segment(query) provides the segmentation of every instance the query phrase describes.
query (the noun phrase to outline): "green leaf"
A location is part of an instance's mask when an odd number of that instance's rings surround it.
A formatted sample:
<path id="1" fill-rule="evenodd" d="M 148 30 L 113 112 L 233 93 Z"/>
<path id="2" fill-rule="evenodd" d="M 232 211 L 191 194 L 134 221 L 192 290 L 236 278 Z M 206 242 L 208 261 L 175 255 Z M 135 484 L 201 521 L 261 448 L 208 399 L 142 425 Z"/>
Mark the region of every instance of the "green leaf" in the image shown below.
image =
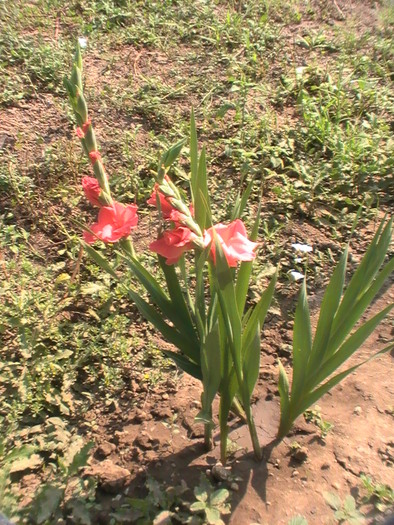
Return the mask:
<path id="1" fill-rule="evenodd" d="M 325 492 L 324 491 L 323 496 L 327 504 L 334 510 L 338 510 L 341 508 L 342 504 L 341 500 L 337 494 L 329 492 Z"/>
<path id="2" fill-rule="evenodd" d="M 206 338 L 202 345 L 201 360 L 201 365 L 203 380 L 202 406 L 207 412 L 210 408 L 214 398 L 219 388 L 220 382 L 222 377 L 220 364 L 221 358 L 220 340 L 219 331 L 219 325 L 217 322 L 206 336 Z"/>
<path id="3" fill-rule="evenodd" d="M 51 518 L 51 517 L 57 510 L 64 496 L 64 490 L 61 489 L 52 485 L 45 485 L 43 487 L 34 501 L 34 508 L 32 513 L 32 517 L 35 524 L 39 525 L 44 523 Z"/>
<path id="4" fill-rule="evenodd" d="M 159 257 L 159 261 L 165 275 L 167 284 L 171 297 L 171 301 L 159 284 L 151 274 L 134 258 L 130 257 L 126 257 L 120 254 L 127 263 L 138 280 L 145 288 L 149 294 L 151 299 L 159 309 L 163 317 L 169 319 L 174 325 L 179 332 L 189 339 L 191 349 L 195 350 L 195 354 L 193 359 L 197 362 L 199 361 L 199 342 L 185 301 L 174 268 L 165 264 L 164 259 Z"/>
<path id="5" fill-rule="evenodd" d="M 350 374 L 356 370 L 361 366 L 381 355 L 390 351 L 394 348 L 394 343 L 391 343 L 383 349 L 377 352 L 373 355 L 354 366 L 336 375 L 329 380 L 321 386 L 310 393 L 303 399 L 301 403 L 297 404 L 297 411 L 292 412 L 293 420 L 308 409 L 312 405 L 316 403 L 321 397 L 335 386 Z"/>
<path id="6" fill-rule="evenodd" d="M 253 341 L 257 329 L 261 330 L 264 324 L 266 316 L 273 298 L 277 277 L 277 271 L 272 278 L 268 286 L 261 296 L 259 301 L 250 313 L 247 314 L 248 319 L 245 325 L 242 337 L 242 354 L 245 355 L 249 346 Z"/>
<path id="7" fill-rule="evenodd" d="M 351 495 L 347 495 L 344 501 L 343 508 L 346 512 L 350 514 L 354 512 L 356 509 L 356 504 L 355 500 Z"/>
<path id="8" fill-rule="evenodd" d="M 174 265 L 166 265 L 164 257 L 158 256 L 159 263 L 165 277 L 168 290 L 171 300 L 172 320 L 187 336 L 192 341 L 194 346 L 198 346 L 199 344 L 195 328 L 192 321 L 191 315 L 184 297 Z M 162 310 L 165 315 L 166 313 L 166 307 Z M 196 354 L 196 359 L 198 358 Z"/>
<path id="9" fill-rule="evenodd" d="M 308 523 L 306 519 L 302 516 L 296 516 L 292 518 L 291 518 L 287 525 L 308 525 Z"/>
<path id="10" fill-rule="evenodd" d="M 244 383 L 245 383 L 249 398 L 251 398 L 254 388 L 258 379 L 260 366 L 260 325 L 258 325 L 256 329 L 254 338 L 248 345 L 244 351 L 242 363 L 243 377 Z"/>
<path id="11" fill-rule="evenodd" d="M 200 512 L 205 510 L 206 506 L 206 504 L 202 501 L 196 501 L 190 505 L 190 511 L 194 513 Z"/>
<path id="12" fill-rule="evenodd" d="M 167 150 L 163 153 L 161 157 L 159 162 L 158 173 L 158 182 L 160 183 L 162 182 L 167 169 L 173 164 L 178 157 L 184 145 L 185 145 L 186 139 L 182 139 L 173 145 Z"/>
<path id="13" fill-rule="evenodd" d="M 195 122 L 194 113 L 193 108 L 191 112 L 190 125 L 190 150 L 191 172 L 191 191 L 192 195 L 193 203 L 195 203 L 197 192 L 198 162 L 198 148 L 196 127 Z"/>
<path id="14" fill-rule="evenodd" d="M 308 364 L 308 373 L 314 371 L 323 361 L 328 343 L 334 318 L 339 305 L 343 289 L 346 272 L 346 266 L 348 254 L 348 248 L 347 247 L 339 262 L 335 269 L 325 292 L 320 310 L 319 318 L 315 334 L 311 353 Z"/>
<path id="15" fill-rule="evenodd" d="M 354 303 L 348 312 L 341 312 L 343 300 L 336 315 L 331 332 L 332 334 L 326 350 L 326 357 L 332 355 L 346 338 L 347 336 L 373 300 L 384 284 L 386 280 L 394 270 L 394 258 L 392 258 L 384 267 L 375 279 L 368 290 Z M 360 280 L 362 280 L 362 275 L 360 275 Z"/>
<path id="16" fill-rule="evenodd" d="M 304 278 L 300 293 L 295 313 L 293 335 L 293 377 L 291 393 L 291 400 L 297 400 L 303 388 L 306 368 L 312 347 L 312 339 L 310 317 L 306 291 L 306 282 Z"/>
<path id="17" fill-rule="evenodd" d="M 226 489 L 220 489 L 218 490 L 217 490 L 211 495 L 210 500 L 210 505 L 213 506 L 219 506 L 223 504 L 229 497 L 229 491 Z"/>
<path id="18" fill-rule="evenodd" d="M 241 196 L 240 191 L 235 200 L 235 202 L 230 218 L 231 221 L 237 220 L 235 219 L 240 218 L 246 206 L 254 184 L 255 176 L 253 176 L 246 187 Z M 257 213 L 256 218 L 259 218 L 259 213 Z M 259 208 L 261 204 L 260 201 Z"/>
<path id="19" fill-rule="evenodd" d="M 205 148 L 203 148 L 199 159 L 198 156 L 198 150 L 197 135 L 194 114 L 192 109 L 190 123 L 190 152 L 191 174 L 190 182 L 193 206 L 195 211 L 195 219 L 202 231 L 206 228 L 211 226 L 212 224 L 209 195 L 207 183 L 207 173 Z"/>
<path id="20" fill-rule="evenodd" d="M 68 476 L 72 476 L 76 474 L 80 468 L 86 466 L 89 456 L 90 451 L 94 446 L 94 442 L 89 442 L 83 446 L 74 456 L 71 463 L 68 468 L 67 471 Z"/>
<path id="21" fill-rule="evenodd" d="M 176 365 L 185 372 L 198 380 L 202 381 L 202 374 L 201 367 L 195 363 L 189 360 L 188 358 L 181 354 L 166 350 L 161 350 L 162 353 L 167 357 L 173 360 Z"/>
<path id="22" fill-rule="evenodd" d="M 5 464 L 7 464 L 16 460 L 25 459 L 23 458 L 28 458 L 38 450 L 39 449 L 35 446 L 31 445 L 23 445 L 23 446 L 16 448 L 9 453 L 7 455 L 4 460 L 3 460 Z"/>
<path id="23" fill-rule="evenodd" d="M 220 512 L 218 509 L 212 508 L 207 507 L 205 510 L 206 517 L 208 524 L 213 525 L 218 525 L 219 521 L 222 522 L 222 521 L 220 517 Z"/>
<path id="24" fill-rule="evenodd" d="M 111 265 L 108 262 L 103 256 L 88 244 L 82 241 L 80 241 L 82 245 L 88 254 L 94 261 L 99 267 L 108 273 L 113 277 L 118 280 L 118 277 Z"/>
<path id="25" fill-rule="evenodd" d="M 317 373 L 313 375 L 313 381 L 312 386 L 317 385 L 323 381 L 336 370 L 359 349 L 364 342 L 380 323 L 394 307 L 394 303 L 393 303 L 364 323 L 355 333 L 351 335 L 332 357 L 322 364 L 322 366 Z"/>
<path id="26" fill-rule="evenodd" d="M 236 286 L 236 297 L 239 313 L 242 317 L 245 306 L 253 263 L 253 261 L 249 262 L 245 261 L 240 264 L 240 267 L 237 275 Z M 258 229 L 260 221 L 261 209 L 261 198 L 260 200 L 255 221 L 252 230 L 250 237 L 249 237 L 251 241 L 256 241 L 258 233 Z"/>
<path id="27" fill-rule="evenodd" d="M 196 184 L 196 192 L 195 199 L 193 203 L 195 212 L 195 219 L 201 230 L 202 231 L 212 225 L 210 202 L 207 183 L 206 149 L 203 146 L 199 160 Z"/>
<path id="28" fill-rule="evenodd" d="M 283 366 L 278 359 L 279 373 L 279 377 L 278 388 L 280 396 L 281 418 L 281 423 L 289 418 L 290 399 L 289 398 L 289 384 L 287 376 Z"/>
<path id="29" fill-rule="evenodd" d="M 371 297 L 370 290 L 375 290 L 375 294 L 380 290 L 373 281 L 381 266 L 387 253 L 391 239 L 392 231 L 392 220 L 388 221 L 383 230 L 384 221 L 383 219 L 372 241 L 351 280 L 346 290 L 334 320 L 332 327 L 332 334 L 329 345 L 331 353 L 334 352 L 339 345 L 345 338 L 372 300 L 374 296 Z M 394 267 L 394 258 L 385 266 L 392 269 L 385 271 L 390 273 Z M 382 286 L 385 279 L 380 280 Z"/>
<path id="30" fill-rule="evenodd" d="M 128 288 L 127 292 L 134 302 L 138 309 L 145 319 L 152 323 L 155 328 L 162 334 L 164 338 L 181 350 L 181 352 L 191 359 L 193 361 L 197 353 L 199 354 L 187 338 L 173 327 L 166 323 L 161 314 L 159 313 L 136 292 Z"/>

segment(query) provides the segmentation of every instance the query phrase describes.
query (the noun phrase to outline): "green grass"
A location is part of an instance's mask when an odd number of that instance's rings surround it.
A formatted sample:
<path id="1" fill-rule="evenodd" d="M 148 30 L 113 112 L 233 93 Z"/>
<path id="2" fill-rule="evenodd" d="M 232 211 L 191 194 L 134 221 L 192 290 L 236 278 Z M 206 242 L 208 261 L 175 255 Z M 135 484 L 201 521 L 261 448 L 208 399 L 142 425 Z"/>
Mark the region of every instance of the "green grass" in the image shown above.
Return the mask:
<path id="1" fill-rule="evenodd" d="M 97 0 L 47 0 L 10 2 L 0 1 L 0 104 L 7 133 L 14 139 L 0 150 L 0 271 L 7 277 L 0 283 L 0 408 L 1 465 L 10 450 L 27 442 L 22 433 L 33 425 L 43 425 L 48 416 L 59 417 L 68 424 L 95 402 L 116 398 L 134 376 L 155 386 L 166 376 L 155 367 L 143 377 L 144 363 L 161 360 L 155 344 L 141 335 L 129 336 L 130 327 L 138 318 L 121 287 L 114 285 L 84 257 L 79 273 L 72 278 L 79 252 L 80 221 L 92 222 L 93 211 L 83 202 L 79 179 L 90 172 L 75 136 L 63 85 L 63 76 L 69 73 L 75 41 L 80 35 L 88 38 L 88 46 L 83 51 L 89 105 L 114 192 L 122 202 L 138 201 L 145 216 L 150 212 L 143 204 L 153 188 L 152 178 L 161 150 L 187 134 L 190 109 L 194 106 L 200 140 L 207 146 L 210 183 L 217 220 L 227 220 L 231 206 L 225 193 L 240 188 L 255 176 L 256 184 L 245 219 L 251 225 L 261 185 L 264 193 L 260 238 L 266 240 L 254 272 L 256 289 L 263 284 L 275 264 L 282 262 L 280 292 L 293 295 L 297 287 L 288 285 L 289 268 L 307 271 L 312 283 L 322 286 L 337 254 L 334 248 L 315 250 L 308 260 L 295 263 L 285 228 L 294 221 L 325 229 L 337 244 L 346 240 L 360 204 L 366 219 L 374 216 L 377 206 L 390 207 L 394 193 L 392 143 L 393 96 L 392 5 L 383 3 L 378 26 L 359 30 L 348 19 L 338 28 L 336 7 L 303 0 L 249 0 L 245 2 Z M 180 181 L 189 168 L 183 156 L 171 174 Z M 50 478 L 46 456 L 38 452 L 43 461 L 39 471 L 45 479 Z"/>

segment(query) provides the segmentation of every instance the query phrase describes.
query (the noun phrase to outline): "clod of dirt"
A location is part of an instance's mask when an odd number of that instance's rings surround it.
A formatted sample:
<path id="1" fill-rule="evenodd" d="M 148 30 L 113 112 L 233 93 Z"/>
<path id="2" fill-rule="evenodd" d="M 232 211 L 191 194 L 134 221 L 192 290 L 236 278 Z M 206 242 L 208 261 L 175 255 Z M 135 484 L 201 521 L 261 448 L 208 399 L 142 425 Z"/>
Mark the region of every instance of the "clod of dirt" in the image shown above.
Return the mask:
<path id="1" fill-rule="evenodd" d="M 151 414 L 139 409 L 137 409 L 134 415 L 134 418 L 135 422 L 140 423 L 152 419 L 152 418 Z"/>
<path id="2" fill-rule="evenodd" d="M 301 447 L 292 448 L 291 452 L 291 456 L 295 461 L 299 463 L 303 463 L 308 457 L 308 449 L 304 446 L 299 446 Z"/>
<path id="3" fill-rule="evenodd" d="M 134 445 L 144 450 L 150 450 L 156 447 L 161 443 L 158 439 L 154 439 L 145 432 L 141 432 L 135 439 L 134 441 Z"/>
<path id="4" fill-rule="evenodd" d="M 100 488 L 105 492 L 112 494 L 118 493 L 130 479 L 130 471 L 113 463 L 111 460 L 108 459 L 84 469 L 84 475 L 98 478 Z"/>
<path id="5" fill-rule="evenodd" d="M 158 419 L 168 419 L 172 417 L 172 412 L 170 408 L 166 405 L 160 405 L 158 406 L 153 408 L 152 411 L 153 416 Z"/>
<path id="6" fill-rule="evenodd" d="M 211 474 L 212 472 L 212 477 L 217 481 L 227 481 L 231 476 L 231 470 L 228 468 L 226 468 L 219 462 L 212 467 Z"/>
<path id="7" fill-rule="evenodd" d="M 378 449 L 378 453 L 383 462 L 388 466 L 394 466 L 394 441 L 390 441 L 385 445 L 383 446 Z"/>
<path id="8" fill-rule="evenodd" d="M 105 441 L 99 445 L 97 449 L 95 454 L 97 458 L 104 458 L 108 456 L 113 452 L 116 450 L 116 445 L 112 443 Z"/>

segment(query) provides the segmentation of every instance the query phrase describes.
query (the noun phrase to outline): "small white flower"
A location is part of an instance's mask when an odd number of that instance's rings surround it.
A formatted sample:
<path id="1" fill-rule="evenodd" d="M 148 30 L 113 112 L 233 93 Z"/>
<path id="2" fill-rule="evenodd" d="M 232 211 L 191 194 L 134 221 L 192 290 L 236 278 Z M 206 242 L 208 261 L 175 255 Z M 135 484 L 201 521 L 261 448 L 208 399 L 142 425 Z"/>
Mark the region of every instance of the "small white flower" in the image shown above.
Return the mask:
<path id="1" fill-rule="evenodd" d="M 303 252 L 304 253 L 308 253 L 313 251 L 313 248 L 310 246 L 306 244 L 294 243 L 296 244 L 292 244 L 292 247 L 297 251 Z"/>
<path id="2" fill-rule="evenodd" d="M 87 46 L 87 38 L 83 37 L 79 37 L 78 40 L 79 44 L 81 48 L 86 48 Z"/>
<path id="3" fill-rule="evenodd" d="M 294 270 L 289 271 L 290 275 L 294 281 L 298 281 L 304 279 L 304 275 L 301 273 Z"/>

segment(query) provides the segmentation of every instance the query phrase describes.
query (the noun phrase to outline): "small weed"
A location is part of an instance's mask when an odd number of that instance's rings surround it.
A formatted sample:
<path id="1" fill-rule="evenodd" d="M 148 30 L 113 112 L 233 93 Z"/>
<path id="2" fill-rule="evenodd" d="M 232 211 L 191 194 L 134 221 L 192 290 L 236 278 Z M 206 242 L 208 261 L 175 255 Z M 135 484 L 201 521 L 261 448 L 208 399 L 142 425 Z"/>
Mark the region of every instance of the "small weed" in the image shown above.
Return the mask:
<path id="1" fill-rule="evenodd" d="M 299 516 L 292 517 L 288 523 L 288 525 L 308 525 L 308 523 L 305 517 L 299 515 Z"/>
<path id="2" fill-rule="evenodd" d="M 342 502 L 338 495 L 334 493 L 325 492 L 324 497 L 327 504 L 335 511 L 334 516 L 338 523 L 347 523 L 350 525 L 361 525 L 365 524 L 365 518 L 356 507 L 356 502 L 354 498 L 350 495 L 346 496 L 345 500 Z"/>
<path id="3" fill-rule="evenodd" d="M 150 523 L 158 525 L 162 523 L 178 523 L 196 525 L 210 524 L 215 525 L 224 525 L 221 516 L 230 513 L 230 507 L 228 503 L 229 493 L 226 489 L 215 489 L 203 474 L 201 476 L 200 483 L 194 490 L 195 501 L 191 503 L 187 495 L 189 489 L 184 481 L 176 486 L 166 486 L 149 477 L 146 483 L 147 495 L 143 498 L 126 498 L 124 502 L 116 512 L 112 513 L 112 522 L 117 523 L 124 518 L 132 519 L 134 523 Z"/>
<path id="4" fill-rule="evenodd" d="M 327 421 L 322 418 L 320 408 L 317 404 L 313 409 L 309 409 L 304 413 L 304 417 L 306 421 L 311 423 L 318 427 L 321 433 L 321 438 L 324 440 L 327 436 L 334 426 L 333 424 Z"/>
<path id="5" fill-rule="evenodd" d="M 384 512 L 389 509 L 393 507 L 394 503 L 394 490 L 389 486 L 385 484 L 376 482 L 370 477 L 363 474 L 361 475 L 362 487 L 367 493 L 367 495 L 365 498 L 366 501 L 371 501 L 379 512 Z"/>

